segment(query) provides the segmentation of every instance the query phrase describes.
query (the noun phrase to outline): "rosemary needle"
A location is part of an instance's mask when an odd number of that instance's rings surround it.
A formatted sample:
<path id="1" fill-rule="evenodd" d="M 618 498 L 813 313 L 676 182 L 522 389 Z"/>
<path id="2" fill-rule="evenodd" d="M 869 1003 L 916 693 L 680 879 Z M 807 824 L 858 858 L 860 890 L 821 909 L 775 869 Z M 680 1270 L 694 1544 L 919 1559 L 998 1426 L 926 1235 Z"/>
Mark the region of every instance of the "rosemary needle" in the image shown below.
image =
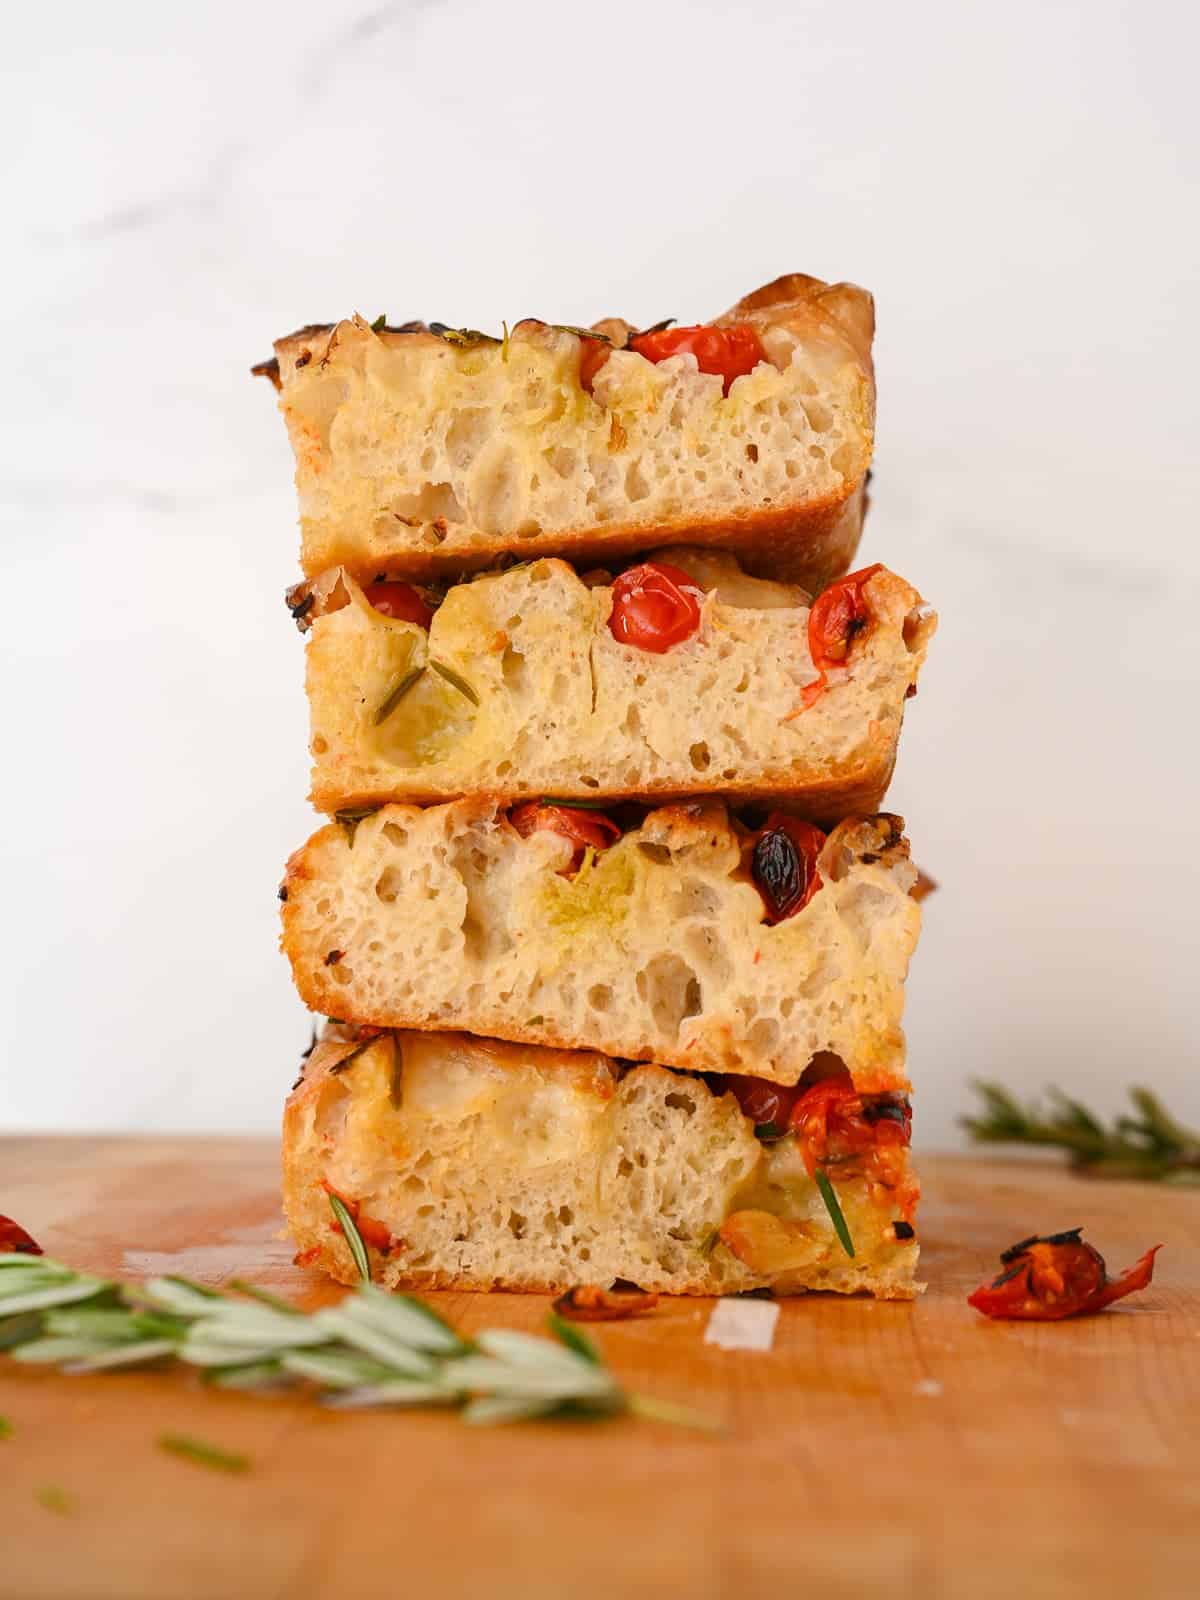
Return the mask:
<path id="1" fill-rule="evenodd" d="M 4 1440 L 12 1437 L 14 1430 L 13 1425 L 7 1417 L 0 1415 L 0 1440 Z"/>
<path id="2" fill-rule="evenodd" d="M 35 1488 L 34 1497 L 43 1508 L 59 1516 L 69 1516 L 76 1510 L 76 1499 L 59 1486 L 52 1483 Z"/>
<path id="3" fill-rule="evenodd" d="M 361 1280 L 365 1284 L 371 1283 L 371 1270 L 369 1258 L 366 1248 L 352 1216 L 341 1197 L 330 1191 L 329 1198 L 330 1206 L 345 1238 Z"/>
<path id="4" fill-rule="evenodd" d="M 240 1453 L 229 1452 L 198 1439 L 183 1434 L 165 1434 L 158 1437 L 157 1444 L 163 1450 L 211 1468 L 233 1474 L 239 1474 L 248 1471 L 251 1465 L 250 1458 Z"/>
<path id="5" fill-rule="evenodd" d="M 412 669 L 403 676 L 381 704 L 375 714 L 374 721 L 376 726 L 381 725 L 392 713 L 407 694 L 423 676 L 426 669 L 423 665 Z"/>
<path id="6" fill-rule="evenodd" d="M 849 1257 L 855 1257 L 855 1251 L 852 1239 L 836 1193 L 825 1172 L 818 1168 L 814 1175 L 817 1186 L 843 1248 Z"/>

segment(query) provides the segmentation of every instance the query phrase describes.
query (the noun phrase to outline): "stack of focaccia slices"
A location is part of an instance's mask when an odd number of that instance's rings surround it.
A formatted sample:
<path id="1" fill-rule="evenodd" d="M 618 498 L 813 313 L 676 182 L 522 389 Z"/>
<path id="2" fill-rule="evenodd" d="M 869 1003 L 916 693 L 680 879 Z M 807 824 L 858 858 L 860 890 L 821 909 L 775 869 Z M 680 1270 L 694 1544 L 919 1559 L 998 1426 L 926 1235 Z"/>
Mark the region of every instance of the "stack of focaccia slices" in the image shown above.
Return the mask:
<path id="1" fill-rule="evenodd" d="M 585 329 L 527 320 L 496 338 L 439 324 L 311 326 L 279 342 L 269 363 L 297 459 L 304 577 L 287 596 L 307 646 L 314 804 L 333 818 L 292 856 L 282 888 L 284 944 L 302 1000 L 326 1022 L 285 1110 L 283 1196 L 300 1257 L 349 1282 L 356 1269 L 328 1196 L 344 1201 L 384 1285 L 549 1290 L 622 1280 L 673 1293 L 829 1289 L 903 1298 L 915 1293 L 917 1183 L 909 1158 L 910 1103 L 901 1012 L 920 916 L 902 819 L 879 811 L 935 618 L 910 584 L 877 563 L 844 577 L 857 548 L 873 436 L 872 305 L 863 291 L 791 274 L 704 326 L 639 330 L 613 319 Z"/>

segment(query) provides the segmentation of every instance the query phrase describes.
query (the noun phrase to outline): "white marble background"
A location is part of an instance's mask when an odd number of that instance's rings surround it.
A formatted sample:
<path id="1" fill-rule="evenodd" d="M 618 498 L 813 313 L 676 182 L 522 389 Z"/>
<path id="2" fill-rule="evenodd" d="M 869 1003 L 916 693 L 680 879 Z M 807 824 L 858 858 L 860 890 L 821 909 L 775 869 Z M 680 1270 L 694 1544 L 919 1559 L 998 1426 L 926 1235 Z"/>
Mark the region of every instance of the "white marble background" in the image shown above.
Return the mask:
<path id="1" fill-rule="evenodd" d="M 0 436 L 5 569 L 2 923 L 5 1038 L 0 1123 L 9 1127 L 271 1129 L 308 1028 L 275 947 L 275 888 L 285 856 L 309 831 L 300 645 L 279 598 L 297 560 L 289 456 L 268 388 L 246 374 L 278 332 L 354 310 L 492 326 L 528 311 L 575 323 L 605 313 L 698 320 L 788 268 L 860 280 L 878 295 L 881 408 L 875 503 L 863 552 L 907 573 L 943 611 L 942 631 L 909 721 L 892 799 L 943 890 L 930 904 L 908 1012 L 922 1143 L 952 1143 L 971 1075 L 1000 1075 L 1029 1090 L 1053 1080 L 1111 1110 L 1129 1081 L 1152 1081 L 1197 1120 L 1198 772 L 1197 316 L 1197 12 L 1185 4 L 647 4 L 283 3 L 127 4 L 11 8 L 3 61 L 5 421 Z"/>

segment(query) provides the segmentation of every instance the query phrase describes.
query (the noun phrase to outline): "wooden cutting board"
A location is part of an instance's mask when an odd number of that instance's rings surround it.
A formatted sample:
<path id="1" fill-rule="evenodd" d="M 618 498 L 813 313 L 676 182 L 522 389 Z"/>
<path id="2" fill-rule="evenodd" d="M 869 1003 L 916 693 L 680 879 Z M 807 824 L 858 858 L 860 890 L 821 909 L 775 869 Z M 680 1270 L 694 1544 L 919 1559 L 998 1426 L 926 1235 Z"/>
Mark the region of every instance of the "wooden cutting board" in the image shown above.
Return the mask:
<path id="1" fill-rule="evenodd" d="M 930 1291 L 914 1306 L 817 1297 L 785 1303 L 770 1353 L 722 1352 L 702 1343 L 712 1302 L 674 1300 L 646 1318 L 597 1330 L 607 1358 L 628 1387 L 703 1409 L 728 1423 L 718 1439 L 641 1421 L 539 1424 L 475 1431 L 443 1413 L 337 1415 L 308 1400 L 202 1392 L 189 1376 L 116 1375 L 84 1379 L 20 1369 L 0 1357 L 0 1410 L 15 1430 L 0 1446 L 0 1594 L 7 1600 L 284 1600 L 368 1600 L 372 1597 L 727 1597 L 1029 1597 L 1200 1596 L 1200 1193 L 1085 1181 L 1039 1163 L 946 1158 L 924 1162 L 923 1269 Z M 178 1272 L 216 1285 L 238 1274 L 313 1303 L 330 1292 L 292 1264 L 279 1230 L 274 1148 L 264 1141 L 59 1138 L 0 1140 L 0 1211 L 20 1219 L 56 1257 L 110 1275 Z M 1079 1224 L 1118 1271 L 1154 1242 L 1165 1243 L 1152 1291 L 1096 1318 L 1051 1325 L 986 1323 L 963 1300 L 1017 1237 Z M 441 1295 L 431 1298 L 461 1325 L 538 1328 L 547 1307 L 543 1297 Z M 160 1452 L 154 1439 L 179 1431 L 252 1456 L 250 1475 L 232 1478 Z M 38 1496 L 50 1485 L 70 1496 L 69 1514 L 49 1510 Z"/>

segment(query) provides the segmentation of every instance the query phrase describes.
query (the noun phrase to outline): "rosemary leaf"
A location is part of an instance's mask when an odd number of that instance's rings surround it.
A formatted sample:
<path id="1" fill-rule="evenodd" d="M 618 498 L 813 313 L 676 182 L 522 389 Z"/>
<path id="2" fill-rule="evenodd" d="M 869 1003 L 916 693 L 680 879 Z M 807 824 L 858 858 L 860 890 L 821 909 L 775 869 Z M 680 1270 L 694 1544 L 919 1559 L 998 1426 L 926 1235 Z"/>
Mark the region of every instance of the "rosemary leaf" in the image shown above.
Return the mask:
<path id="1" fill-rule="evenodd" d="M 357 1269 L 362 1283 L 367 1284 L 371 1283 L 371 1269 L 368 1253 L 351 1214 L 340 1196 L 331 1192 L 328 1196 L 331 1210 L 340 1226 Z"/>
<path id="2" fill-rule="evenodd" d="M 551 1333 L 565 1346 L 581 1358 L 594 1365 L 601 1365 L 602 1358 L 594 1341 L 568 1320 L 552 1311 L 547 1315 L 547 1325 Z"/>
<path id="3" fill-rule="evenodd" d="M 65 1366 L 64 1371 L 71 1375 L 79 1375 L 122 1367 L 142 1365 L 175 1355 L 179 1348 L 178 1341 L 171 1339 L 162 1339 L 123 1343 L 84 1357 Z"/>
<path id="4" fill-rule="evenodd" d="M 387 325 L 386 313 L 380 315 L 370 323 L 370 328 L 372 332 L 377 333 L 383 330 Z"/>
<path id="5" fill-rule="evenodd" d="M 637 1394 L 630 1394 L 626 1400 L 626 1408 L 632 1414 L 648 1420 L 658 1421 L 718 1435 L 726 1433 L 728 1428 L 722 1422 L 686 1407 Z"/>
<path id="6" fill-rule="evenodd" d="M 852 1258 L 856 1255 L 852 1239 L 836 1193 L 825 1172 L 818 1167 L 814 1175 L 817 1186 L 839 1239 L 846 1254 Z"/>
<path id="7" fill-rule="evenodd" d="M 15 1431 L 12 1422 L 6 1417 L 0 1414 L 0 1441 L 6 1440 L 12 1437 Z"/>
<path id="8" fill-rule="evenodd" d="M 380 705 L 374 716 L 374 725 L 379 726 L 392 714 L 403 699 L 425 673 L 427 667 L 423 665 L 412 669 L 403 676 Z"/>
<path id="9" fill-rule="evenodd" d="M 539 799 L 540 805 L 582 810 L 604 811 L 611 802 L 584 798 L 563 798 L 544 796 Z"/>
<path id="10" fill-rule="evenodd" d="M 472 686 L 453 669 L 431 658 L 427 664 L 440 676 L 474 705 L 478 707 L 480 703 L 479 695 Z"/>
<path id="11" fill-rule="evenodd" d="M 201 1374 L 201 1381 L 210 1386 L 239 1391 L 254 1391 L 280 1387 L 288 1383 L 288 1374 L 281 1359 L 270 1359 L 265 1361 L 249 1362 L 232 1366 L 204 1369 Z"/>
<path id="12" fill-rule="evenodd" d="M 77 1506 L 76 1499 L 56 1483 L 38 1486 L 34 1491 L 34 1498 L 45 1509 L 59 1516 L 69 1516 L 75 1513 Z"/>
<path id="13" fill-rule="evenodd" d="M 234 1278 L 229 1281 L 228 1288 L 249 1297 L 275 1310 L 288 1315 L 301 1315 L 295 1306 L 278 1296 L 238 1278 Z"/>
<path id="14" fill-rule="evenodd" d="M 552 1415 L 558 1408 L 557 1401 L 509 1395 L 505 1396 L 494 1395 L 473 1399 L 462 1410 L 462 1421 L 472 1425 L 494 1425 L 535 1419 Z"/>
<path id="15" fill-rule="evenodd" d="M 192 1437 L 180 1434 L 162 1434 L 156 1441 L 160 1449 L 213 1469 L 233 1474 L 241 1474 L 250 1470 L 251 1464 L 250 1458 L 240 1453 L 231 1452 Z"/>

